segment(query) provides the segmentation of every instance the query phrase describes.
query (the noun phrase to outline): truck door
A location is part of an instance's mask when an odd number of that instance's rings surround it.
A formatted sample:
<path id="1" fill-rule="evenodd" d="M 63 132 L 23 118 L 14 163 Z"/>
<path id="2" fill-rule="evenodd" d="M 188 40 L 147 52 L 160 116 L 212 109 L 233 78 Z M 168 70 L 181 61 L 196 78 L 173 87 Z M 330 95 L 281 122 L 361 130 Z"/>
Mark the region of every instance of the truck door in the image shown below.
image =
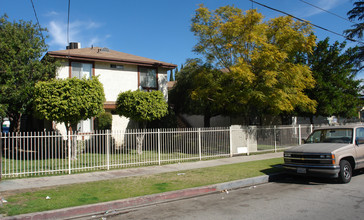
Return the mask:
<path id="1" fill-rule="evenodd" d="M 355 140 L 355 147 L 357 156 L 356 160 L 357 168 L 363 168 L 364 166 L 364 128 L 357 128 L 355 134 L 356 136 L 354 140 Z"/>

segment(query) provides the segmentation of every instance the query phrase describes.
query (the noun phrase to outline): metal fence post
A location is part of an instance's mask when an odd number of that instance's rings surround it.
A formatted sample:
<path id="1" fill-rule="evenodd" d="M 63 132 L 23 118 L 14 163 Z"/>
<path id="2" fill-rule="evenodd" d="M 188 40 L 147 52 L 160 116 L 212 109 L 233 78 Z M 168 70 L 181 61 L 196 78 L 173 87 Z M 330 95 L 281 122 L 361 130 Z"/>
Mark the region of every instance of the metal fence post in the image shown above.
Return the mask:
<path id="1" fill-rule="evenodd" d="M 161 150 L 160 135 L 160 129 L 158 129 L 157 133 L 158 131 L 158 164 L 161 165 Z"/>
<path id="2" fill-rule="evenodd" d="M 232 141 L 233 143 L 232 139 L 233 141 L 232 132 L 233 131 L 231 125 L 229 129 L 230 131 L 230 136 L 229 134 L 230 142 L 230 157 L 234 156 L 233 155 L 233 151 L 232 153 L 233 146 Z"/>
<path id="3" fill-rule="evenodd" d="M 310 135 L 313 131 L 313 125 L 311 123 L 310 128 Z"/>
<path id="4" fill-rule="evenodd" d="M 277 137 L 276 130 L 276 126 L 274 126 L 274 152 L 277 152 Z"/>
<path id="5" fill-rule="evenodd" d="M 2 159 L 3 155 L 2 154 L 3 150 L 2 137 L 2 133 L 0 130 L 0 182 L 2 178 Z"/>
<path id="6" fill-rule="evenodd" d="M 299 123 L 298 127 L 298 131 L 299 133 L 298 138 L 299 136 L 298 144 L 301 145 L 302 144 L 301 141 L 302 137 L 301 136 L 301 126 Z"/>
<path id="7" fill-rule="evenodd" d="M 107 141 L 106 139 L 107 145 L 107 170 L 110 170 L 110 137 L 109 137 L 110 135 L 109 130 L 106 131 L 107 135 L 106 133 L 107 137 L 106 135 Z"/>
<path id="8" fill-rule="evenodd" d="M 71 131 L 68 131 L 68 160 L 69 174 L 71 174 Z"/>
<path id="9" fill-rule="evenodd" d="M 198 136 L 199 138 L 198 139 L 199 143 L 198 141 L 199 149 L 199 156 L 200 160 L 202 160 L 202 156 L 201 141 L 201 130 L 202 129 L 198 128 Z"/>
<path id="10" fill-rule="evenodd" d="M 246 137 L 247 147 L 247 156 L 251 155 L 250 154 L 250 149 L 249 151 L 250 147 L 250 135 L 252 128 L 249 126 L 248 126 L 246 131 L 246 135 L 247 139 Z"/>

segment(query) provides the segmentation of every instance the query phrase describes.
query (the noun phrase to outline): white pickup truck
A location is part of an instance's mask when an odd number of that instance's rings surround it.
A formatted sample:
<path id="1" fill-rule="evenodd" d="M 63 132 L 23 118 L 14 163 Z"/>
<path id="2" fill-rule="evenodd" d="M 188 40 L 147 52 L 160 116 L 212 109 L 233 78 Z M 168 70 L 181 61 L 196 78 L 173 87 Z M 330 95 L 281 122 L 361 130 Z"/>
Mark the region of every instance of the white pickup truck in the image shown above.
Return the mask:
<path id="1" fill-rule="evenodd" d="M 350 182 L 352 175 L 352 171 L 356 169 L 364 168 L 364 126 L 359 125 L 357 126 L 338 126 L 315 129 L 311 135 L 305 140 L 303 145 L 297 146 L 284 151 L 284 163 L 283 167 L 289 172 L 302 175 L 310 175 L 324 177 L 329 177 L 338 178 L 342 183 L 346 183 Z"/>

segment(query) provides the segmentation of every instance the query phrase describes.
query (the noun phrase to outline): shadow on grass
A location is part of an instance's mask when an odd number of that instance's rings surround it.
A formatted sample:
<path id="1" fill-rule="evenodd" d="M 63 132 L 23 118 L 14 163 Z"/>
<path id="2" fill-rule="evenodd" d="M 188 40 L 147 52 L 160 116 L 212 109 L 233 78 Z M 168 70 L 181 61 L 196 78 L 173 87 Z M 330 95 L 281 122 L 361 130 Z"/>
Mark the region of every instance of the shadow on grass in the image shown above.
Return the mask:
<path id="1" fill-rule="evenodd" d="M 279 174 L 283 172 L 284 172 L 284 170 L 281 164 L 277 164 L 279 165 L 271 165 L 270 168 L 262 170 L 260 171 L 263 173 L 267 175 L 276 174 L 278 175 Z"/>

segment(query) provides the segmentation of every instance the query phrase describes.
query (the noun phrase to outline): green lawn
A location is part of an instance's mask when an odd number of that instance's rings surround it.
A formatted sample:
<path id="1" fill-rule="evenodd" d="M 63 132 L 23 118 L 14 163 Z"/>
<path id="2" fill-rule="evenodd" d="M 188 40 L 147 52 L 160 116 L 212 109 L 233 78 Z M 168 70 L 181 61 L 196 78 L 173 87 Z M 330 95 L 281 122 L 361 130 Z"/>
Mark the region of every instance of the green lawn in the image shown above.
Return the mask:
<path id="1" fill-rule="evenodd" d="M 140 156 L 136 150 L 131 150 L 126 153 L 120 152 L 113 152 L 109 157 L 105 154 L 99 153 L 83 153 L 77 156 L 77 160 L 71 160 L 71 167 L 78 170 L 72 170 L 72 173 L 96 170 L 106 170 L 109 161 L 110 169 L 116 169 L 137 166 L 138 164 L 145 165 L 158 165 L 158 158 L 159 160 L 158 152 L 154 151 L 144 151 Z M 69 165 L 68 158 L 62 159 L 38 159 L 28 158 L 28 160 L 16 159 L 8 159 L 3 157 L 2 160 L 3 178 L 9 178 L 29 176 L 50 175 L 54 175 L 68 173 Z M 160 159 L 162 164 L 172 163 L 189 160 L 190 161 L 199 159 L 199 153 L 195 154 L 179 152 L 170 152 L 166 153 L 162 152 L 160 155 Z M 210 156 L 206 153 L 202 153 L 201 157 L 210 159 L 217 158 L 220 156 Z M 18 173 L 21 175 L 9 176 L 6 174 Z"/>
<path id="2" fill-rule="evenodd" d="M 5 199 L 9 202 L 0 207 L 0 213 L 7 216 L 57 209 L 122 199 L 171 191 L 225 182 L 267 174 L 282 171 L 275 166 L 284 162 L 282 158 L 273 159 L 249 162 L 213 167 L 183 171 L 184 175 L 177 175 L 179 172 L 173 172 L 146 176 L 134 177 L 130 177 L 113 180 L 77 184 L 47 188 L 47 189 L 32 190 L 20 192 L 5 193 Z M 52 199 L 46 200 L 47 195 Z"/>

